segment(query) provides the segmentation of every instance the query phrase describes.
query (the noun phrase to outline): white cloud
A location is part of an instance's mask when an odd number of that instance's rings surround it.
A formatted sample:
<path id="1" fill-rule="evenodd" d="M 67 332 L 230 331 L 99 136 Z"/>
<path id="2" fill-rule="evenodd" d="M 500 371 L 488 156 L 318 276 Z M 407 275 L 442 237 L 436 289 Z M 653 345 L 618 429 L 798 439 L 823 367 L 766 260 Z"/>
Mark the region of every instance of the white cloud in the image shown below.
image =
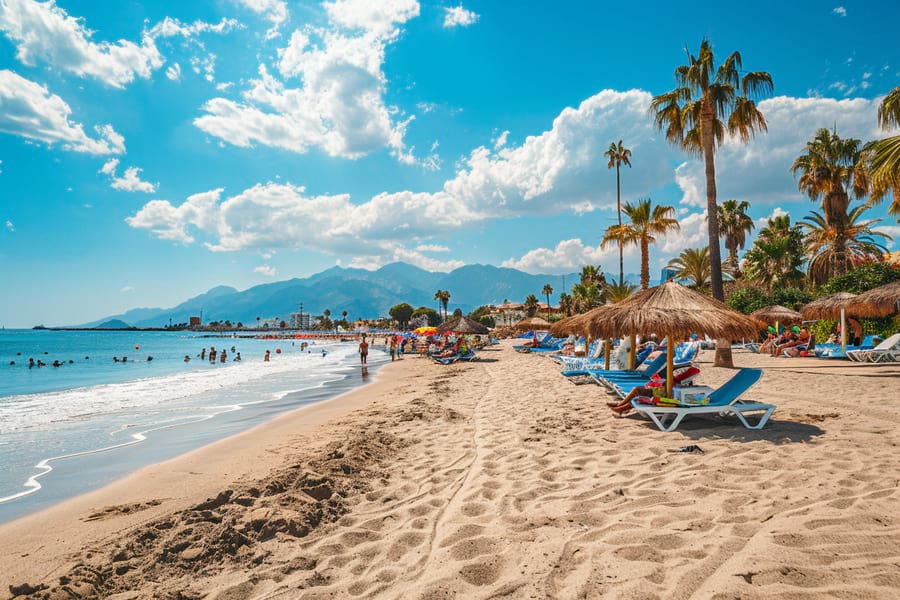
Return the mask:
<path id="1" fill-rule="evenodd" d="M 5 222 L 5 226 L 9 231 L 14 233 L 16 231 L 14 225 L 11 221 L 12 220 L 7 219 Z"/>
<path id="2" fill-rule="evenodd" d="M 151 36 L 147 33 L 143 34 L 141 46 L 125 39 L 114 43 L 105 42 L 95 43 L 91 41 L 92 33 L 81 20 L 71 16 L 51 0 L 40 2 L 33 0 L 4 0 L 0 5 L 0 28 L 17 47 L 17 59 L 29 66 L 35 66 L 39 60 L 61 70 L 72 72 L 79 76 L 95 78 L 113 87 L 122 88 L 136 77 L 148 78 L 152 72 L 163 64 L 163 60 Z"/>
<path id="3" fill-rule="evenodd" d="M 136 289 L 132 286 L 123 286 L 120 291 L 123 293 L 126 293 L 134 291 Z"/>
<path id="4" fill-rule="evenodd" d="M 243 27 L 236 19 L 223 18 L 218 24 L 214 24 L 198 20 L 190 24 L 184 23 L 176 19 L 167 16 L 160 22 L 155 25 L 150 29 L 149 34 L 152 38 L 164 37 L 165 38 L 179 36 L 187 38 L 191 38 L 201 33 L 205 33 L 226 34 L 237 28 L 238 29 Z"/>
<path id="5" fill-rule="evenodd" d="M 445 14 L 443 24 L 443 28 L 450 28 L 459 26 L 466 27 L 475 23 L 479 20 L 479 15 L 472 11 L 465 9 L 461 5 L 456 7 L 444 8 Z"/>
<path id="6" fill-rule="evenodd" d="M 180 65 L 178 63 L 174 63 L 166 69 L 166 75 L 168 79 L 175 81 L 180 81 L 181 79 L 182 73 Z"/>
<path id="7" fill-rule="evenodd" d="M 329 155 L 352 159 L 386 148 L 403 163 L 417 162 L 403 142 L 407 126 L 413 117 L 403 119 L 398 110 L 385 104 L 386 78 L 382 70 L 386 46 L 399 37 L 398 27 L 418 14 L 419 6 L 414 0 L 339 0 L 323 4 L 330 21 L 329 28 L 308 27 L 294 31 L 287 46 L 279 51 L 278 71 L 282 80 L 260 64 L 258 78 L 252 80 L 238 102 L 224 98 L 213 98 L 203 106 L 204 115 L 195 119 L 194 124 L 207 133 L 239 147 L 261 144 L 304 154 L 311 148 L 320 148 Z M 294 78 L 302 82 L 302 87 L 292 87 L 284 82 Z"/>
<path id="8" fill-rule="evenodd" d="M 450 250 L 447 246 L 432 244 L 421 244 L 415 248 L 416 251 L 421 252 L 449 252 Z"/>
<path id="9" fill-rule="evenodd" d="M 16 45 L 16 58 L 27 66 L 34 66 L 41 61 L 52 68 L 73 73 L 80 77 L 96 79 L 114 88 L 123 88 L 137 77 L 148 78 L 166 62 L 156 44 L 156 39 L 177 36 L 191 38 L 202 33 L 226 34 L 240 25 L 235 19 L 223 19 L 217 24 L 196 21 L 189 24 L 167 17 L 149 29 L 142 30 L 140 44 L 127 40 L 94 42 L 94 32 L 87 28 L 84 19 L 72 16 L 52 0 L 41 2 L 34 0 L 4 0 L 0 5 L 0 30 Z"/>
<path id="10" fill-rule="evenodd" d="M 508 140 L 508 136 L 510 132 L 508 130 L 504 130 L 494 141 L 493 145 L 495 150 L 497 150 L 505 146 L 506 146 Z"/>
<path id="11" fill-rule="evenodd" d="M 24 78 L 10 70 L 0 70 L 0 131 L 49 144 L 60 143 L 64 149 L 98 155 L 113 154 L 121 154 L 125 152 L 124 138 L 109 125 L 95 126 L 97 138 L 88 137 L 80 123 L 74 123 L 69 120 L 72 111 L 68 104 L 58 96 L 50 93 L 46 87 Z"/>
<path id="12" fill-rule="evenodd" d="M 720 201 L 729 198 L 749 201 L 753 204 L 779 204 L 802 199 L 789 169 L 795 158 L 803 153 L 807 141 L 811 139 L 820 127 L 835 128 L 841 137 L 853 137 L 866 141 L 885 135 L 878 130 L 875 116 L 880 97 L 872 100 L 859 98 L 838 100 L 829 98 L 796 98 L 780 96 L 760 102 L 759 107 L 765 116 L 769 132 L 760 134 L 747 145 L 728 139 L 716 155 L 717 195 Z M 700 159 L 690 159 L 676 169 L 676 179 L 683 192 L 681 202 L 690 206 L 706 206 L 704 162 Z"/>
<path id="13" fill-rule="evenodd" d="M 203 57 L 193 57 L 189 60 L 194 73 L 203 75 L 208 82 L 214 82 L 215 76 L 215 64 L 217 57 L 214 53 L 210 53 Z"/>
<path id="14" fill-rule="evenodd" d="M 284 22 L 288 20 L 289 15 L 285 0 L 236 0 L 239 4 L 247 8 L 272 23 L 273 27 L 266 33 L 266 39 L 271 39 L 279 35 L 279 28 Z"/>
<path id="15" fill-rule="evenodd" d="M 0 160 L 0 165 L 2 165 L 2 162 L 4 161 Z M 3 169 L 0 169 L 0 173 L 1 175 L 3 171 L 1 170 Z"/>
<path id="16" fill-rule="evenodd" d="M 119 159 L 110 159 L 101 168 L 100 172 L 109 176 L 111 180 L 111 187 L 118 190 L 132 192 L 136 192 L 153 193 L 157 191 L 159 185 L 143 181 L 139 177 L 142 169 L 134 167 L 128 167 L 122 177 L 117 177 L 116 173 L 119 163 Z"/>
<path id="17" fill-rule="evenodd" d="M 873 228 L 876 231 L 889 235 L 893 239 L 890 241 L 884 241 L 879 238 L 877 241 L 884 244 L 889 250 L 900 250 L 900 225 L 880 225 Z"/>
<path id="18" fill-rule="evenodd" d="M 776 206 L 771 213 L 767 216 L 761 217 L 755 220 L 756 231 L 757 230 L 767 226 L 769 220 L 781 216 L 789 215 L 790 214 L 779 206 Z"/>
<path id="19" fill-rule="evenodd" d="M 836 6 L 832 11 L 832 13 L 841 17 L 846 17 L 847 13 L 846 8 L 842 6 Z"/>
<path id="20" fill-rule="evenodd" d="M 256 272 L 268 277 L 272 277 L 272 276 L 276 275 L 277 271 L 276 269 L 272 267 L 267 264 L 263 264 L 254 268 L 254 272 Z"/>
<path id="21" fill-rule="evenodd" d="M 546 132 L 528 136 L 519 146 L 478 147 L 459 163 L 456 173 L 435 192 L 394 191 L 352 201 L 349 195 L 309 195 L 303 187 L 273 182 L 259 184 L 227 198 L 220 189 L 190 197 L 181 204 L 155 199 L 128 220 L 132 226 L 149 230 L 161 238 L 191 243 L 196 235 L 213 251 L 248 251 L 299 247 L 356 257 L 356 264 L 381 264 L 402 255 L 426 265 L 421 247 L 437 236 L 497 218 L 606 210 L 615 206 L 615 176 L 602 157 L 611 140 L 624 139 L 633 152 L 633 167 L 622 174 L 622 193 L 627 199 L 648 196 L 676 182 L 683 194 L 681 209 L 705 206 L 705 180 L 702 160 L 690 159 L 664 142 L 647 115 L 650 93 L 639 90 L 621 92 L 604 89 L 576 107 L 563 109 Z M 801 199 L 788 168 L 818 127 L 836 124 L 840 135 L 870 139 L 876 134 L 875 111 L 879 100 L 778 97 L 761 103 L 771 131 L 746 145 L 727 142 L 717 156 L 717 179 L 720 199 L 735 198 L 771 206 Z M 556 248 L 535 250 L 508 263 L 532 270 L 567 269 L 590 258 L 596 263 L 601 251 L 569 239 Z M 678 213 L 684 231 L 661 240 L 656 247 L 667 260 L 685 248 L 706 245 L 705 214 L 695 209 Z"/>
<path id="22" fill-rule="evenodd" d="M 219 91 L 224 93 L 229 91 L 229 90 L 234 84 L 231 82 L 224 82 L 220 83 L 217 83 L 215 88 Z"/>

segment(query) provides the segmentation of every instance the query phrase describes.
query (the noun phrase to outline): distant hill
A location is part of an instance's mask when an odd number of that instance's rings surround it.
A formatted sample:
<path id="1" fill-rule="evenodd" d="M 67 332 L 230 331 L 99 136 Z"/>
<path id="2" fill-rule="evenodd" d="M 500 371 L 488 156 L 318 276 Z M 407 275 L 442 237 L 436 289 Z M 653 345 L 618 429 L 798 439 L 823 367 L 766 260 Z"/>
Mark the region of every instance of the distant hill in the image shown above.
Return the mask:
<path id="1" fill-rule="evenodd" d="M 95 327 L 97 329 L 130 329 L 133 327 L 125 322 L 121 320 L 117 319 L 111 319 L 100 324 Z"/>
<path id="2" fill-rule="evenodd" d="M 432 272 L 398 261 L 373 271 L 361 269 L 333 267 L 312 276 L 262 284 L 242 291 L 226 286 L 219 286 L 170 308 L 139 308 L 101 319 L 83 326 L 94 327 L 114 319 L 142 327 L 164 327 L 170 323 L 188 323 L 190 316 L 199 316 L 202 309 L 203 323 L 228 320 L 248 326 L 255 326 L 257 317 L 264 319 L 276 317 L 285 320 L 303 304 L 305 313 L 321 315 L 325 309 L 330 309 L 334 318 L 346 310 L 350 319 L 386 316 L 393 305 L 404 301 L 414 306 L 438 307 L 433 294 L 439 289 L 450 291 L 449 311 L 459 308 L 468 313 L 483 304 L 499 304 L 506 300 L 522 302 L 529 293 L 544 301 L 541 290 L 548 283 L 555 289 L 550 301 L 556 303 L 560 292 L 576 283 L 579 279 L 577 274 L 557 275 L 532 275 L 513 269 L 484 265 L 467 265 L 448 273 Z"/>

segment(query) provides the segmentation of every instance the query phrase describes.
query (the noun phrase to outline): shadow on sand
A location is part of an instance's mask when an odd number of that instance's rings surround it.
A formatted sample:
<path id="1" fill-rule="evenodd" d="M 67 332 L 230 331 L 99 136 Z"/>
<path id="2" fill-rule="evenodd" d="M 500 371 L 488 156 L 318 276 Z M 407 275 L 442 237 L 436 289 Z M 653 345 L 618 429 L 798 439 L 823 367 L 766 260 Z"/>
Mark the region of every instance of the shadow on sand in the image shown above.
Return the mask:
<path id="1" fill-rule="evenodd" d="M 692 440 L 715 439 L 742 442 L 766 441 L 774 444 L 803 443 L 809 442 L 826 432 L 820 427 L 806 423 L 771 418 L 762 430 L 751 430 L 744 428 L 736 418 L 705 414 L 685 418 L 676 431 L 666 434 L 673 436 L 673 442 L 677 444 L 679 439 L 677 434 Z M 654 424 L 638 415 L 631 415 L 631 420 L 641 420 L 651 429 L 658 431 Z"/>

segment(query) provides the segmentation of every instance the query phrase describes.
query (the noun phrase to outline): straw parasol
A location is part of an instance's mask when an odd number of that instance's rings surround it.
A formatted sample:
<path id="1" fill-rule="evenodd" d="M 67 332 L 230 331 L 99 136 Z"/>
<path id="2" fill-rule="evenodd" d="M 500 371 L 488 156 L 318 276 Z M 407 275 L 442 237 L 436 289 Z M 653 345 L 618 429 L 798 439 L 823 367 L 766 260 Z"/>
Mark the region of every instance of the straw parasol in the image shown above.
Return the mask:
<path id="1" fill-rule="evenodd" d="M 900 280 L 871 289 L 848 301 L 846 307 L 851 314 L 863 317 L 877 317 L 889 315 L 898 311 L 900 304 Z"/>
<path id="2" fill-rule="evenodd" d="M 590 319 L 587 328 L 592 336 L 608 338 L 651 333 L 668 336 L 667 353 L 667 395 L 671 396 L 673 383 L 673 364 L 675 340 L 685 338 L 692 333 L 705 334 L 715 338 L 737 339 L 756 336 L 761 324 L 755 319 L 732 310 L 723 303 L 674 282 L 668 282 L 656 287 L 641 291 L 614 305 L 609 305 Z"/>
<path id="3" fill-rule="evenodd" d="M 832 319 L 839 318 L 841 325 L 841 338 L 842 352 L 846 353 L 846 343 L 847 339 L 846 330 L 846 310 L 848 303 L 856 297 L 856 295 L 848 292 L 841 292 L 820 298 L 809 303 L 801 308 L 801 313 L 804 318 L 811 319 L 820 319 L 827 318 Z"/>
<path id="4" fill-rule="evenodd" d="M 582 326 L 578 324 L 584 315 L 582 314 L 578 314 L 572 316 L 566 317 L 551 325 L 549 332 L 555 337 L 559 338 L 566 337 L 569 335 L 581 335 L 584 331 Z"/>
<path id="5" fill-rule="evenodd" d="M 463 334 L 475 334 L 480 335 L 489 333 L 488 328 L 476 321 L 464 316 L 459 316 L 451 319 L 440 325 L 437 330 L 441 334 L 448 332 L 453 332 Z"/>
<path id="6" fill-rule="evenodd" d="M 513 328 L 520 331 L 541 330 L 548 330 L 551 328 L 551 324 L 546 320 L 537 316 L 525 318 L 515 324 Z"/>
<path id="7" fill-rule="evenodd" d="M 785 324 L 794 324 L 799 323 L 803 320 L 801 313 L 780 305 L 770 305 L 752 312 L 750 315 L 758 320 L 766 323 Z"/>

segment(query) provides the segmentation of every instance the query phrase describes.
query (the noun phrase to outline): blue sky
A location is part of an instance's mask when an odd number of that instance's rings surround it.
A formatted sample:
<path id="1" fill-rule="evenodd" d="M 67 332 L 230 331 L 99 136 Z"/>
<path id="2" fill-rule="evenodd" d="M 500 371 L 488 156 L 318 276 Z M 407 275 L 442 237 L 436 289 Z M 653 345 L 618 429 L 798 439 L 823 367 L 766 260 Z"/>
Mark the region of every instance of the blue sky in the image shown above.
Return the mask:
<path id="1" fill-rule="evenodd" d="M 633 151 L 633 168 L 623 171 L 623 200 L 646 196 L 677 207 L 683 228 L 652 248 L 654 270 L 684 248 L 704 245 L 702 164 L 665 144 L 646 116 L 650 97 L 673 87 L 673 69 L 708 36 L 720 58 L 739 48 L 746 68 L 771 72 L 776 96 L 761 103 L 770 130 L 747 147 L 726 144 L 717 157 L 719 197 L 749 200 L 757 220 L 782 211 L 799 220 L 815 205 L 800 196 L 787 169 L 817 127 L 837 126 L 839 135 L 873 139 L 876 100 L 900 82 L 900 49 L 895 40 L 900 8 L 872 2 L 755 4 L 751 14 L 727 4 L 694 5 L 688 17 L 673 3 L 421 2 L 414 0 L 338 0 L 323 3 L 276 0 L 199 0 L 189 3 L 2 0 L 0 7 L 0 320 L 6 327 L 76 323 L 138 306 L 169 306 L 220 283 L 242 288 L 272 280 L 308 275 L 336 264 L 372 268 L 399 259 L 436 271 L 476 262 L 510 266 L 531 272 L 562 273 L 591 262 L 615 270 L 615 251 L 597 247 L 603 230 L 614 218 L 615 178 L 601 152 L 620 137 Z M 900 229 L 882 205 L 871 212 L 898 239 Z M 626 270 L 637 271 L 638 256 L 626 256 Z"/>

